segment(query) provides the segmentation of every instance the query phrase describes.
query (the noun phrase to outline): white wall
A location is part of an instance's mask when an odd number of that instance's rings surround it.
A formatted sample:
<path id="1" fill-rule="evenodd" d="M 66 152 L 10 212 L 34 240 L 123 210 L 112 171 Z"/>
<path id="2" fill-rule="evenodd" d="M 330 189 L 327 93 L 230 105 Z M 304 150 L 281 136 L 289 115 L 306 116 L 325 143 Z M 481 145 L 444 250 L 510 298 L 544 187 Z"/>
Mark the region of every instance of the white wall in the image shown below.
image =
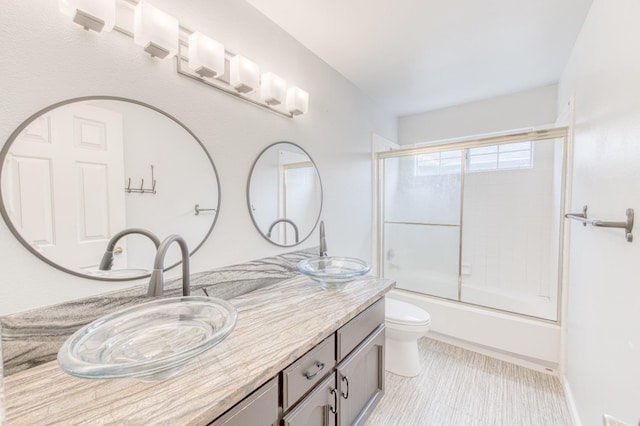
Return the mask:
<path id="1" fill-rule="evenodd" d="M 399 118 L 398 123 L 398 143 L 402 145 L 431 141 L 517 129 L 552 123 L 556 122 L 556 106 L 557 86 L 551 85 L 508 95 Z"/>
<path id="2" fill-rule="evenodd" d="M 372 131 L 391 139 L 396 139 L 396 123 L 393 117 L 370 103 L 358 89 L 246 3 L 233 0 L 208 1 L 204 0 L 175 1 L 155 0 L 153 4 L 177 16 L 185 27 L 201 30 L 224 43 L 229 50 L 243 53 L 267 69 L 279 74 L 310 92 L 310 110 L 308 114 L 293 120 L 283 118 L 177 75 L 175 61 L 162 61 L 149 57 L 129 38 L 118 33 L 97 33 L 84 31 L 59 12 L 56 1 L 35 0 L 29 1 L 11 0 L 3 3 L 0 18 L 0 79 L 2 87 L 0 102 L 0 140 L 5 141 L 16 127 L 33 113 L 53 103 L 70 98 L 92 95 L 122 96 L 151 104 L 176 117 L 199 137 L 213 158 L 221 178 L 221 210 L 217 225 L 210 238 L 192 260 L 192 269 L 196 271 L 271 255 L 287 251 L 267 243 L 253 227 L 246 204 L 245 191 L 248 173 L 255 156 L 270 143 L 283 140 L 296 142 L 306 149 L 317 164 L 325 190 L 323 218 L 326 223 L 330 253 L 370 259 L 371 153 L 371 135 Z M 0 315 L 113 290 L 130 284 L 115 284 L 80 279 L 58 271 L 40 261 L 25 250 L 2 222 L 0 230 L 0 266 L 3 275 L 0 287 Z M 317 246 L 316 233 L 300 247 Z"/>
<path id="3" fill-rule="evenodd" d="M 575 95 L 575 145 L 572 202 L 574 210 L 578 211 L 587 203 L 591 217 L 622 221 L 626 207 L 640 209 L 640 41 L 640 3 L 636 0 L 595 0 L 559 84 L 558 105 L 565 105 L 570 95 Z M 634 243 L 625 242 L 622 230 L 585 228 L 572 222 L 571 235 L 567 322 L 567 349 L 566 374 L 582 424 L 586 426 L 602 425 L 602 413 L 608 413 L 632 425 L 637 425 L 640 418 L 640 243 L 638 231 Z"/>

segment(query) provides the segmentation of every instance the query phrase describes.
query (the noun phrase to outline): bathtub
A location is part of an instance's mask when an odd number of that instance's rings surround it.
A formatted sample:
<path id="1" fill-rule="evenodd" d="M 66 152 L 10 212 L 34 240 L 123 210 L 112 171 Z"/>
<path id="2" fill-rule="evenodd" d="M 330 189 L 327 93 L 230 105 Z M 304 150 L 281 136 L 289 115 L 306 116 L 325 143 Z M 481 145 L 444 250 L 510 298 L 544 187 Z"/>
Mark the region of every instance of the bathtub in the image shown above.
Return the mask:
<path id="1" fill-rule="evenodd" d="M 408 290 L 394 289 L 387 296 L 393 298 L 414 304 L 426 310 L 431 315 L 431 328 L 426 336 L 534 369 L 557 375 L 561 354 L 561 329 L 558 323 L 523 316 L 451 300 L 434 297 Z M 530 300 L 510 300 L 510 295 L 497 292 L 489 292 L 485 289 L 471 288 L 466 289 L 468 297 L 475 297 L 475 301 L 495 301 L 501 298 L 510 303 L 531 304 Z M 446 291 L 451 291 L 450 286 Z"/>
<path id="2" fill-rule="evenodd" d="M 461 301 L 466 303 L 500 310 L 508 312 L 530 316 L 545 320 L 556 321 L 557 317 L 557 297 L 530 295 L 508 289 L 475 284 L 468 278 L 463 275 Z M 458 283 L 457 268 L 443 268 L 439 271 L 432 269 L 419 269 L 399 268 L 394 264 L 390 264 L 385 272 L 386 277 L 396 280 L 399 288 L 421 294 L 425 294 L 456 301 L 458 300 Z M 449 269 L 448 273 L 443 272 L 442 269 Z"/>

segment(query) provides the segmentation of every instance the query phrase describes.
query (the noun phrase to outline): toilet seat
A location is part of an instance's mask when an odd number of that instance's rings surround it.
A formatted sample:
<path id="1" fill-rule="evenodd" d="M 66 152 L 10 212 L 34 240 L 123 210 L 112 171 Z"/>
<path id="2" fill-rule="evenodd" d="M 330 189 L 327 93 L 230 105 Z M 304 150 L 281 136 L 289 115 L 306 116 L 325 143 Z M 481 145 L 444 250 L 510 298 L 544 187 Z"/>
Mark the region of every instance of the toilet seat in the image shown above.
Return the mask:
<path id="1" fill-rule="evenodd" d="M 406 326 L 421 327 L 430 325 L 430 315 L 422 309 L 414 305 L 394 299 L 388 298 L 386 300 L 385 315 L 387 323 L 402 326 Z"/>

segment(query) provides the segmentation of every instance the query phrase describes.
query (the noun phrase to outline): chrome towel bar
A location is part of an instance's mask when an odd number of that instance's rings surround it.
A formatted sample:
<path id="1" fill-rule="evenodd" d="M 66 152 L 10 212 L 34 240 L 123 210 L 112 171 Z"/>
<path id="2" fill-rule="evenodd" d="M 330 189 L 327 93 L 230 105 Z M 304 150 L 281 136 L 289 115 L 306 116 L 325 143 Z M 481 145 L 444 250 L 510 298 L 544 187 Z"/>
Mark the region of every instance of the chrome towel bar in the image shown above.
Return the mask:
<path id="1" fill-rule="evenodd" d="M 584 205 L 582 213 L 569 213 L 565 214 L 565 218 L 577 220 L 583 223 L 583 227 L 589 224 L 595 227 L 618 228 L 625 229 L 625 237 L 628 242 L 633 242 L 633 235 L 632 233 L 634 221 L 634 209 L 630 208 L 626 209 L 626 221 L 607 221 L 595 219 L 589 219 L 587 216 L 588 205 Z"/>
<path id="2" fill-rule="evenodd" d="M 201 208 L 199 204 L 196 204 L 194 208 L 194 212 L 196 216 L 200 214 L 200 212 L 205 212 L 209 211 L 216 212 L 216 209 L 214 208 Z"/>

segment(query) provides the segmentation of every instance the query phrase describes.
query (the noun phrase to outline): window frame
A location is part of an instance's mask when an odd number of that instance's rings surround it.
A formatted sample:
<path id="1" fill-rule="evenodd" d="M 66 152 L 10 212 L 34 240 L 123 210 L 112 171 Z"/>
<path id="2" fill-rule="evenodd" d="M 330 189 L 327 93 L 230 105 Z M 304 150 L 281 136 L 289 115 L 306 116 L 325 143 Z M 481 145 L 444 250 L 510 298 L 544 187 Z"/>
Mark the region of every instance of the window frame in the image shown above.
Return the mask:
<path id="1" fill-rule="evenodd" d="M 494 172 L 520 170 L 528 170 L 534 168 L 534 141 L 530 140 L 529 141 L 525 141 L 504 143 L 473 148 L 473 147 L 465 149 L 465 173 L 471 173 Z M 481 149 L 492 148 L 496 146 L 495 157 L 495 167 L 478 169 L 472 167 L 471 158 L 474 154 L 470 153 L 473 149 Z M 501 154 L 513 153 L 514 152 L 528 152 L 528 165 L 524 166 L 510 167 L 501 167 Z M 500 147 L 516 144 L 521 144 L 525 143 L 529 144 L 527 149 L 520 149 L 505 151 L 501 151 Z M 493 153 L 483 153 L 474 155 L 478 156 L 495 154 Z"/>

